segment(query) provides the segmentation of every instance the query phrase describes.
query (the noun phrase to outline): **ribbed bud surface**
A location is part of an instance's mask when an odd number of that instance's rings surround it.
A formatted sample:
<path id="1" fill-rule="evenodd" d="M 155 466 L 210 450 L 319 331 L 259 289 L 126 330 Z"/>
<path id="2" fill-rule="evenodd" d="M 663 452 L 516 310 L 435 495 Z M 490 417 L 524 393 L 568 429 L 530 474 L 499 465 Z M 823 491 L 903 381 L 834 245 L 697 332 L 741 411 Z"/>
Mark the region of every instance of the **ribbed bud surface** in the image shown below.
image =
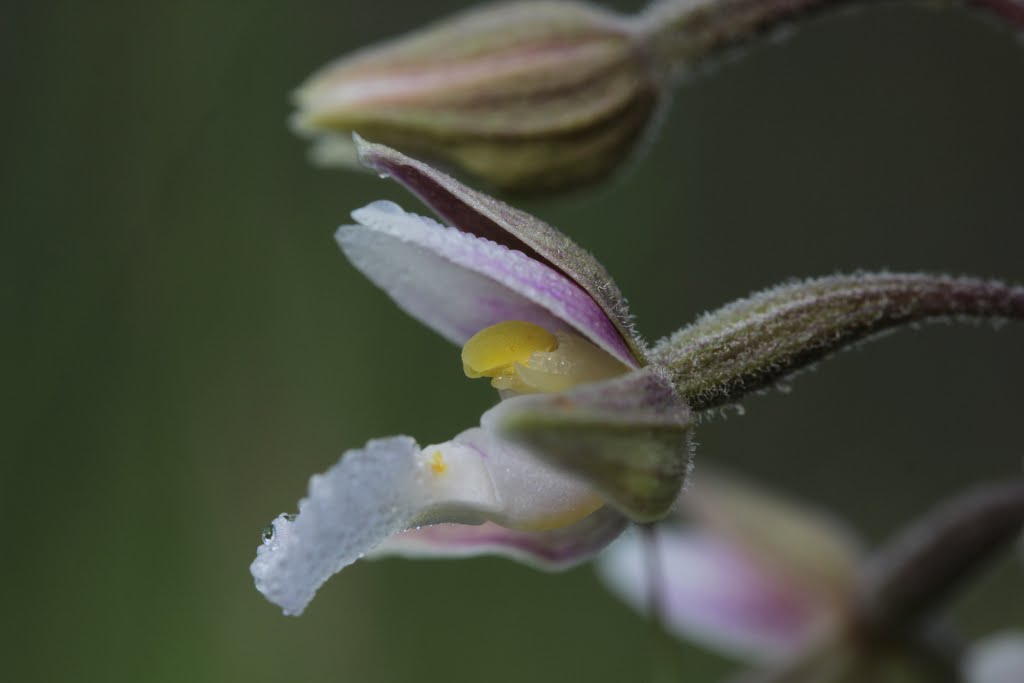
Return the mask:
<path id="1" fill-rule="evenodd" d="M 519 192 L 556 191 L 596 180 L 612 171 L 626 157 L 652 117 L 660 95 L 629 20 L 580 2 L 517 2 L 476 8 L 411 34 L 345 57 L 314 74 L 296 95 L 298 110 L 292 122 L 298 132 L 314 139 L 313 156 L 322 163 L 346 165 L 355 162 L 349 140 L 352 132 L 410 153 L 453 165 L 496 187 Z"/>

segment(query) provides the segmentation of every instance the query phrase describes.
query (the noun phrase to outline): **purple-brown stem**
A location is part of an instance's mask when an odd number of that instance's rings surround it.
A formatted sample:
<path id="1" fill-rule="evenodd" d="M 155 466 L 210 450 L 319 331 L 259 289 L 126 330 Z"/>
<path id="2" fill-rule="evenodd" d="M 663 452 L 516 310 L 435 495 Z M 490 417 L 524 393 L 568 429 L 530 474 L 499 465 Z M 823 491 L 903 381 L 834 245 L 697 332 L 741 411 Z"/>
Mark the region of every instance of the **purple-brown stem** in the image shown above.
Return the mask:
<path id="1" fill-rule="evenodd" d="M 884 0 L 655 0 L 638 18 L 640 30 L 648 36 L 648 45 L 657 63 L 675 73 L 683 72 L 757 37 L 798 23 L 812 15 L 835 9 L 867 6 Z M 927 5 L 963 6 L 980 9 L 1004 22 L 1014 30 L 1024 31 L 1024 0 L 935 0 Z"/>
<path id="2" fill-rule="evenodd" d="M 973 490 L 942 505 L 900 533 L 872 557 L 865 570 L 858 619 L 869 631 L 899 629 L 925 618 L 948 597 L 951 592 L 985 565 L 995 554 L 1018 538 L 1024 530 L 1024 480 L 1009 483 L 989 484 Z"/>

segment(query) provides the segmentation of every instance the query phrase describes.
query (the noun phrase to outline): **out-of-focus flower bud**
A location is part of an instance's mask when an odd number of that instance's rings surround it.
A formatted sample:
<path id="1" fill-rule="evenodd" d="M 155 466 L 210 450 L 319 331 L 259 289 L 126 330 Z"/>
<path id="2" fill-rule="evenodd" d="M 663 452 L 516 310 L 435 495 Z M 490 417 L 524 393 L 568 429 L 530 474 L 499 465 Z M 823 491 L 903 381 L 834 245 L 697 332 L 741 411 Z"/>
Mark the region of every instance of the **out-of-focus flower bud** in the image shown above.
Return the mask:
<path id="1" fill-rule="evenodd" d="M 621 165 L 654 117 L 660 97 L 660 80 L 646 58 L 641 39 L 629 19 L 583 3 L 563 1 L 533 1 L 488 5 L 448 18 L 424 29 L 340 59 L 314 74 L 296 93 L 295 130 L 313 139 L 313 159 L 327 165 L 355 164 L 351 132 L 459 168 L 500 189 L 516 192 L 555 192 L 597 180 Z"/>

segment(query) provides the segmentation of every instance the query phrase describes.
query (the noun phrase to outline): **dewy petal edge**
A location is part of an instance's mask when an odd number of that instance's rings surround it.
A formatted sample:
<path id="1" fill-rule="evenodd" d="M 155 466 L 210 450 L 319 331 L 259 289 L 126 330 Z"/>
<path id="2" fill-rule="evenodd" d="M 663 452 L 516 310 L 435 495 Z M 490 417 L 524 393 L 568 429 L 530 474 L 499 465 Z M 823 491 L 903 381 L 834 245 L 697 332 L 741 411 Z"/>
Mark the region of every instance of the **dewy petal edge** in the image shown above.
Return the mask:
<path id="1" fill-rule="evenodd" d="M 339 228 L 338 241 L 350 261 L 405 310 L 458 345 L 493 325 L 518 320 L 514 331 L 540 325 L 566 346 L 534 369 L 535 354 L 523 365 L 533 372 L 554 372 L 601 357 L 600 372 L 571 371 L 559 382 L 534 384 L 559 387 L 558 393 L 516 397 L 512 391 L 474 427 L 445 443 L 421 448 L 411 437 L 380 438 L 346 454 L 324 474 L 314 476 L 296 516 L 279 516 L 251 568 L 258 589 L 289 614 L 300 614 L 324 580 L 394 536 L 380 553 L 467 555 L 491 552 L 550 567 L 565 567 L 589 557 L 623 531 L 627 517 L 645 521 L 664 512 L 680 489 L 688 467 L 690 413 L 662 372 L 643 366 L 643 344 L 631 334 L 624 300 L 598 262 L 552 227 L 462 185 L 435 170 L 381 146 L 361 143 L 382 171 L 403 176 L 404 184 L 453 224 L 452 228 L 404 211 L 391 202 L 378 202 L 352 213 L 357 223 Z M 457 525 L 482 525 L 462 532 Z"/>

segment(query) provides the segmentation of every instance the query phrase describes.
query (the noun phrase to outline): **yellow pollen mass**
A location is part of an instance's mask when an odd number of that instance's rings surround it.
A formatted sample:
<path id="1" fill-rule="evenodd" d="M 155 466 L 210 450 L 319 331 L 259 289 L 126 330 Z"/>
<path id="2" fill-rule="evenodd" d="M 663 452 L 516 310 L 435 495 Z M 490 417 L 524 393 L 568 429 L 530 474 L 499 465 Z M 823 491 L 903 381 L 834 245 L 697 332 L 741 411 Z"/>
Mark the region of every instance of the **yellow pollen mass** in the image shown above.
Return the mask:
<path id="1" fill-rule="evenodd" d="M 554 335 L 538 325 L 521 321 L 505 321 L 481 330 L 467 341 L 462 350 L 463 369 L 468 378 L 491 377 L 511 373 L 516 364 L 526 364 L 534 352 L 550 352 L 558 349 L 558 342 Z"/>
<path id="2" fill-rule="evenodd" d="M 436 474 L 443 474 L 447 469 L 447 465 L 444 461 L 442 453 L 438 450 L 433 453 L 431 463 L 431 469 Z"/>

